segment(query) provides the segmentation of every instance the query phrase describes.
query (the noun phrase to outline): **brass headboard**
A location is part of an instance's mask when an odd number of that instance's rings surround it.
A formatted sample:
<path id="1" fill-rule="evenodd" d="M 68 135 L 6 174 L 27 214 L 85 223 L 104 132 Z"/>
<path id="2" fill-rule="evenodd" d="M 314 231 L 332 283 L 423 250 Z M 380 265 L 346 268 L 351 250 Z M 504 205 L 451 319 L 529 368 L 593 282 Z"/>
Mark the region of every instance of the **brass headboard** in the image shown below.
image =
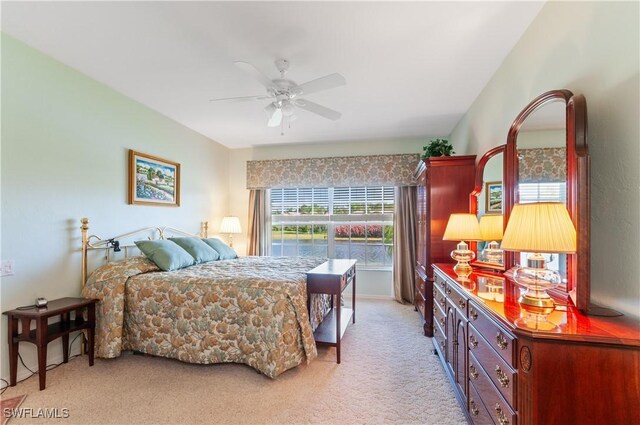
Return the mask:
<path id="1" fill-rule="evenodd" d="M 108 264 L 110 257 L 112 251 L 118 252 L 124 250 L 124 257 L 128 258 L 130 248 L 138 248 L 134 245 L 120 245 L 120 241 L 126 238 L 129 238 L 137 234 L 145 234 L 148 238 L 149 233 L 155 236 L 153 239 L 165 239 L 167 234 L 201 237 L 208 238 L 208 221 L 201 222 L 201 230 L 199 234 L 195 234 L 170 227 L 149 227 L 133 231 L 109 238 L 104 239 L 97 236 L 88 234 L 89 228 L 89 219 L 85 217 L 81 219 L 82 245 L 82 287 L 85 286 L 88 275 L 88 251 L 93 250 L 105 250 L 105 260 Z"/>

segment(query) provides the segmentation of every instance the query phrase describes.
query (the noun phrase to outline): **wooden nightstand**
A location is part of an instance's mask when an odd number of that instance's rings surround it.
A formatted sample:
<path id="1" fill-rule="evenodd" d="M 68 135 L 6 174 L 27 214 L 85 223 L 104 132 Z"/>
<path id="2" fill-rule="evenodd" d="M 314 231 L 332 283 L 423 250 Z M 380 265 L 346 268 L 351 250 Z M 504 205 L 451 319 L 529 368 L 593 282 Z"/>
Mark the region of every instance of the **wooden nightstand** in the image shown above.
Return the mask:
<path id="1" fill-rule="evenodd" d="M 93 366 L 94 360 L 95 308 L 96 299 L 74 298 L 61 298 L 49 302 L 46 308 L 16 309 L 2 313 L 8 316 L 8 334 L 10 365 L 10 386 L 16 386 L 17 372 L 18 350 L 20 342 L 29 342 L 37 345 L 39 382 L 40 390 L 46 389 L 47 344 L 55 339 L 62 337 L 63 347 L 63 361 L 67 364 L 69 355 L 69 333 L 87 329 L 88 343 L 89 366 Z M 48 324 L 48 319 L 54 316 L 60 316 L 60 321 L 52 324 Z M 32 320 L 36 321 L 36 329 L 30 330 Z M 21 324 L 21 332 L 18 331 L 18 324 L 19 320 Z M 83 314 L 86 310 L 88 319 L 86 321 Z M 70 316 L 74 314 L 73 320 Z"/>
<path id="2" fill-rule="evenodd" d="M 356 293 L 355 289 L 356 279 L 356 260 L 346 259 L 331 259 L 307 273 L 307 293 L 331 294 L 332 308 L 313 334 L 317 345 L 336 346 L 337 363 L 340 364 L 340 343 L 341 339 L 351 319 L 355 324 L 355 303 Z M 341 294 L 349 284 L 352 284 L 352 308 L 341 308 Z M 342 322 L 341 314 L 346 316 L 346 320 Z"/>

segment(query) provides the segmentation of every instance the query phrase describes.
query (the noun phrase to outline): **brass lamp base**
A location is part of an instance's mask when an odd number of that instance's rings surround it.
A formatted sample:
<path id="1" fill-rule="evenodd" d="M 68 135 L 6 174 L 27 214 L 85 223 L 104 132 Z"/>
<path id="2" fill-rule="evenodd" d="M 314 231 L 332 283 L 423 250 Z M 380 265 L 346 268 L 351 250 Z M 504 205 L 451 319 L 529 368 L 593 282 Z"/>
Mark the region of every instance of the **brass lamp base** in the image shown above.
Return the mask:
<path id="1" fill-rule="evenodd" d="M 472 271 L 472 267 L 467 263 L 469 262 L 458 262 L 453 268 L 454 271 L 459 278 L 468 278 Z"/>
<path id="2" fill-rule="evenodd" d="M 532 293 L 532 295 L 528 292 L 521 295 L 519 299 L 520 304 L 539 308 L 543 309 L 554 308 L 554 303 L 552 299 L 544 292 Z"/>
<path id="3" fill-rule="evenodd" d="M 451 252 L 451 258 L 457 261 L 456 265 L 453 268 L 459 279 L 467 279 L 472 272 L 472 268 L 468 263 L 475 258 L 475 253 L 468 249 L 468 245 L 463 241 L 462 241 L 457 245 L 457 249 Z"/>

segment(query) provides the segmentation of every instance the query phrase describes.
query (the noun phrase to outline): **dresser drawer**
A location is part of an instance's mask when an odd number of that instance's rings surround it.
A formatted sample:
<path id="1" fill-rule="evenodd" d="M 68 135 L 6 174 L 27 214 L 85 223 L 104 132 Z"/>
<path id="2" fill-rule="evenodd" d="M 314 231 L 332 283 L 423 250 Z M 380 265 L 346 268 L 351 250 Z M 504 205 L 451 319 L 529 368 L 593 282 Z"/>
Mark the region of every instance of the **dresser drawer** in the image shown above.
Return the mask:
<path id="1" fill-rule="evenodd" d="M 489 413 L 483 403 L 477 391 L 474 387 L 473 383 L 469 383 L 469 393 L 468 410 L 471 417 L 474 425 L 495 425 Z"/>
<path id="2" fill-rule="evenodd" d="M 433 310 L 434 314 L 434 323 L 435 323 L 439 324 L 443 331 L 446 331 L 446 323 L 445 314 L 439 306 L 435 305 Z"/>
<path id="3" fill-rule="evenodd" d="M 446 283 L 445 285 L 441 285 L 442 281 L 438 282 L 439 281 L 434 281 L 433 288 L 434 289 L 433 294 L 435 298 L 437 293 L 438 293 L 443 296 L 445 296 Z"/>
<path id="4" fill-rule="evenodd" d="M 446 338 L 444 328 L 440 326 L 436 320 L 433 327 L 433 334 L 434 344 L 437 345 L 441 352 L 442 358 L 445 358 L 445 342 Z"/>
<path id="5" fill-rule="evenodd" d="M 466 295 L 453 285 L 447 285 L 445 290 L 448 297 L 452 305 L 453 305 L 459 310 L 463 317 L 467 318 L 468 297 Z"/>
<path id="6" fill-rule="evenodd" d="M 426 281 L 421 277 L 419 273 L 415 273 L 415 283 L 417 292 L 421 294 L 425 299 L 426 297 Z"/>
<path id="7" fill-rule="evenodd" d="M 427 318 L 426 317 L 425 312 L 425 300 L 423 296 L 423 295 L 418 292 L 418 293 L 415 294 L 415 305 L 423 319 Z"/>
<path id="8" fill-rule="evenodd" d="M 434 305 L 436 305 L 446 312 L 446 305 L 447 305 L 446 301 L 446 297 L 439 291 L 434 288 L 433 292 L 434 296 Z"/>
<path id="9" fill-rule="evenodd" d="M 443 293 L 444 295 L 446 288 L 447 284 L 444 278 L 439 275 L 438 273 L 434 273 L 434 286 L 437 286 Z"/>
<path id="10" fill-rule="evenodd" d="M 516 414 L 508 402 L 504 399 L 502 395 L 491 382 L 484 369 L 478 366 L 478 361 L 471 352 L 469 358 L 469 383 L 470 381 L 469 389 L 474 388 L 476 391 L 476 396 L 481 400 L 495 424 L 504 425 L 516 425 Z M 473 364 L 476 370 L 471 374 Z"/>
<path id="11" fill-rule="evenodd" d="M 516 373 L 496 352 L 480 334 L 471 323 L 468 327 L 469 366 L 468 369 L 469 375 L 471 380 L 475 380 L 475 376 L 479 376 L 480 372 L 486 373 L 489 379 L 511 406 L 515 406 Z M 480 394 L 485 394 L 481 390 Z"/>
<path id="12" fill-rule="evenodd" d="M 490 345 L 510 366 L 515 367 L 513 351 L 515 350 L 514 341 L 515 337 L 494 322 L 474 301 L 469 301 L 469 322 L 483 335 Z"/>

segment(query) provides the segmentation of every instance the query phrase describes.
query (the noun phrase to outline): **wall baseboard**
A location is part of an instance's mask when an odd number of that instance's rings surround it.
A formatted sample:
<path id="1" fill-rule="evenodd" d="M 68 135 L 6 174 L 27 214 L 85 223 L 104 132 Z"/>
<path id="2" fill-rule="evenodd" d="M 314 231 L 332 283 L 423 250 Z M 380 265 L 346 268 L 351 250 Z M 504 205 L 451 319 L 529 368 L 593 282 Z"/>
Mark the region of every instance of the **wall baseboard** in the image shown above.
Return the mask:
<path id="1" fill-rule="evenodd" d="M 32 376 L 32 372 L 28 370 L 18 362 L 17 384 Z M 47 362 L 49 365 L 54 364 L 58 365 L 63 363 L 63 357 L 62 353 L 61 353 L 51 358 L 47 358 Z M 8 388 L 9 384 L 9 376 L 1 376 L 7 382 L 1 381 L 0 389 Z M 77 349 L 70 349 L 69 354 L 70 359 L 75 356 L 80 354 L 79 346 Z M 30 369 L 34 371 L 38 369 L 37 363 L 37 359 L 35 359 L 36 364 L 29 364 L 26 360 L 25 362 L 26 366 Z M 37 374 L 33 375 L 34 376 L 38 375 Z"/>
<path id="2" fill-rule="evenodd" d="M 357 299 L 367 299 L 388 300 L 392 300 L 396 299 L 392 296 L 388 295 L 381 295 L 361 294 L 356 294 Z M 347 295 L 345 292 L 344 297 L 345 298 L 351 298 L 350 294 Z"/>

